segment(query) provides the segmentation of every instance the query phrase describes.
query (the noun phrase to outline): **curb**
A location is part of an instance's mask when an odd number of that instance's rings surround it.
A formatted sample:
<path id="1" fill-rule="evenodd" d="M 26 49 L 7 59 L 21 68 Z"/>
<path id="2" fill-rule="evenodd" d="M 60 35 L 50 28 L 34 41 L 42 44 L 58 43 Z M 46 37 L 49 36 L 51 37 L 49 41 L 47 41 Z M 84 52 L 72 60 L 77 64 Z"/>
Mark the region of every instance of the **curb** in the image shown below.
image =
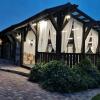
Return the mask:
<path id="1" fill-rule="evenodd" d="M 17 71 L 6 69 L 2 69 L 0 68 L 1 71 L 9 72 L 20 75 L 27 77 L 30 75 L 27 73 Z"/>

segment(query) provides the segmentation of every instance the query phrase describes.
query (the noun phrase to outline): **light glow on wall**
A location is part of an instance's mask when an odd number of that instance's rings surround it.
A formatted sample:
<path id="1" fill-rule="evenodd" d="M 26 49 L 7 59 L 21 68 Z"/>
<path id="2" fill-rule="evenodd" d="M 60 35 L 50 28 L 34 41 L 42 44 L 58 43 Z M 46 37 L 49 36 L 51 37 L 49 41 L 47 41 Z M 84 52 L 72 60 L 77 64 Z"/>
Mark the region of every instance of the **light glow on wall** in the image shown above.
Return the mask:
<path id="1" fill-rule="evenodd" d="M 32 26 L 36 26 L 36 23 L 32 23 Z"/>
<path id="2" fill-rule="evenodd" d="M 2 41 L 3 42 L 1 38 L 0 40 L 0 45 L 2 45 Z"/>
<path id="3" fill-rule="evenodd" d="M 43 20 L 39 22 L 40 26 L 42 26 L 42 27 L 47 24 L 47 21 Z"/>
<path id="4" fill-rule="evenodd" d="M 72 28 L 72 32 L 73 31 L 79 30 L 79 28 Z"/>
<path id="5" fill-rule="evenodd" d="M 69 13 L 66 17 L 67 21 L 68 20 L 72 17 L 71 16 Z"/>
<path id="6" fill-rule="evenodd" d="M 31 39 L 33 40 L 27 39 L 27 43 L 31 46 L 34 46 L 35 44 L 35 40 Z"/>
<path id="7" fill-rule="evenodd" d="M 21 34 L 19 35 L 18 33 L 16 37 L 20 42 L 21 40 Z"/>

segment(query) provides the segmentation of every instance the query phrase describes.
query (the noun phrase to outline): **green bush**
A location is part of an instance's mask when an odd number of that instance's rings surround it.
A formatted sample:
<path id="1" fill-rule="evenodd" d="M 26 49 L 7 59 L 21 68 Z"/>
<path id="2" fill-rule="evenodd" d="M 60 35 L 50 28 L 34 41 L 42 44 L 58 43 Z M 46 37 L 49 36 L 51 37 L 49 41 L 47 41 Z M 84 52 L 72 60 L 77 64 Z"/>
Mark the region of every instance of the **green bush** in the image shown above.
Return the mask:
<path id="1" fill-rule="evenodd" d="M 76 66 L 75 66 L 72 68 L 69 67 L 63 63 L 59 61 L 52 61 L 44 65 L 43 69 L 44 79 L 42 83 L 42 86 L 48 90 L 51 91 L 66 92 L 73 92 L 78 91 L 85 90 L 89 88 L 92 88 L 98 86 L 98 85 L 94 78 L 93 78 L 89 75 L 85 69 L 83 71 L 82 67 Z M 86 61 L 87 63 L 89 62 L 87 61 Z"/>
<path id="2" fill-rule="evenodd" d="M 69 86 L 68 85 L 67 77 L 70 73 L 70 68 L 68 67 L 63 63 L 59 61 L 58 61 L 54 60 L 56 61 L 51 61 L 48 63 L 44 65 L 43 69 L 43 73 L 44 79 L 42 83 L 42 87 L 46 88 L 47 90 L 54 91 L 64 92 L 64 91 L 68 90 Z"/>
<path id="3" fill-rule="evenodd" d="M 31 81 L 38 82 L 42 79 L 42 69 L 43 63 L 38 63 L 40 64 L 35 64 L 31 70 L 29 77 L 30 82 Z"/>
<path id="4" fill-rule="evenodd" d="M 72 86 L 71 84 L 72 89 L 73 87 L 72 91 L 78 91 L 85 90 L 94 86 L 97 85 L 96 81 L 92 78 L 83 70 L 79 67 L 77 66 L 76 66 L 72 68 L 72 74 L 73 72 L 72 76 L 73 74 L 73 78 L 71 82 Z M 69 78 L 69 80 L 70 80 L 70 79 Z"/>
<path id="5" fill-rule="evenodd" d="M 32 68 L 29 79 L 32 81 L 37 82 L 39 82 L 42 87 L 50 91 L 65 92 L 74 92 L 84 90 L 91 88 L 95 88 L 100 86 L 99 83 L 100 85 L 100 74 L 97 68 L 91 63 L 90 59 L 86 58 L 85 59 L 81 61 L 78 65 L 73 66 L 72 68 L 68 66 L 63 62 L 54 60 L 55 61 L 51 61 L 45 64 L 37 64 Z"/>
<path id="6" fill-rule="evenodd" d="M 100 100 L 100 94 L 98 94 L 91 99 L 92 100 Z"/>
<path id="7" fill-rule="evenodd" d="M 91 61 L 88 57 L 86 57 L 77 65 L 87 72 L 91 71 L 91 68 L 95 68 L 94 67 Z"/>
<path id="8" fill-rule="evenodd" d="M 93 77 L 91 78 L 95 79 L 95 80 L 99 85 L 100 81 L 100 72 L 98 70 L 96 66 L 94 66 L 89 58 L 86 58 L 80 62 L 78 66 L 84 71 L 86 72 L 88 76 Z"/>
<path id="9" fill-rule="evenodd" d="M 100 59 L 98 59 L 97 62 L 97 67 L 100 72 Z"/>

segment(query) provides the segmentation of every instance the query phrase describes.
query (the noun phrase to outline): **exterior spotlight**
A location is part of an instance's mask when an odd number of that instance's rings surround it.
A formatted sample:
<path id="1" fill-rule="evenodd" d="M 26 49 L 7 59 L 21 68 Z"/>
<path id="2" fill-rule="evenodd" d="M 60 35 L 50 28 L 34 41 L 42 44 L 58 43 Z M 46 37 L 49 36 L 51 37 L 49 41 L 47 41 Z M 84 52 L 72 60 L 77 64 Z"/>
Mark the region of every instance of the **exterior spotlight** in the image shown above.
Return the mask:
<path id="1" fill-rule="evenodd" d="M 43 20 L 39 22 L 42 26 L 43 25 L 47 24 L 47 21 Z"/>
<path id="2" fill-rule="evenodd" d="M 71 17 L 72 16 L 68 14 L 66 17 L 66 18 L 68 21 Z"/>
<path id="3" fill-rule="evenodd" d="M 32 23 L 32 26 L 36 26 L 36 23 Z"/>
<path id="4" fill-rule="evenodd" d="M 2 45 L 2 41 L 3 42 L 0 38 L 0 45 Z"/>
<path id="5" fill-rule="evenodd" d="M 21 33 L 19 36 L 18 32 L 16 38 L 21 41 Z"/>
<path id="6" fill-rule="evenodd" d="M 34 45 L 34 41 L 32 40 L 30 40 L 30 46 L 33 46 Z"/>

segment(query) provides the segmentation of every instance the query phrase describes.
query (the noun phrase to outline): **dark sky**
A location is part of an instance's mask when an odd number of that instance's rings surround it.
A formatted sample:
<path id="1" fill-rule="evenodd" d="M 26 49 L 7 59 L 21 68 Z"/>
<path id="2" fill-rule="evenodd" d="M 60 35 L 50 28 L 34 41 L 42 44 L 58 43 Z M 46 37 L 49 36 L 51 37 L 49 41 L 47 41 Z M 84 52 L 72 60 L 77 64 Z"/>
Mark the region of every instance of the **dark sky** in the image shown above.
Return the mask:
<path id="1" fill-rule="evenodd" d="M 79 9 L 83 11 L 87 14 L 93 18 L 97 20 L 100 20 L 100 0 L 0 0 L 0 31 L 12 25 L 20 22 L 30 17 L 43 10 L 47 8 L 53 7 L 59 5 L 64 4 L 70 1 L 71 2 L 79 5 Z"/>

